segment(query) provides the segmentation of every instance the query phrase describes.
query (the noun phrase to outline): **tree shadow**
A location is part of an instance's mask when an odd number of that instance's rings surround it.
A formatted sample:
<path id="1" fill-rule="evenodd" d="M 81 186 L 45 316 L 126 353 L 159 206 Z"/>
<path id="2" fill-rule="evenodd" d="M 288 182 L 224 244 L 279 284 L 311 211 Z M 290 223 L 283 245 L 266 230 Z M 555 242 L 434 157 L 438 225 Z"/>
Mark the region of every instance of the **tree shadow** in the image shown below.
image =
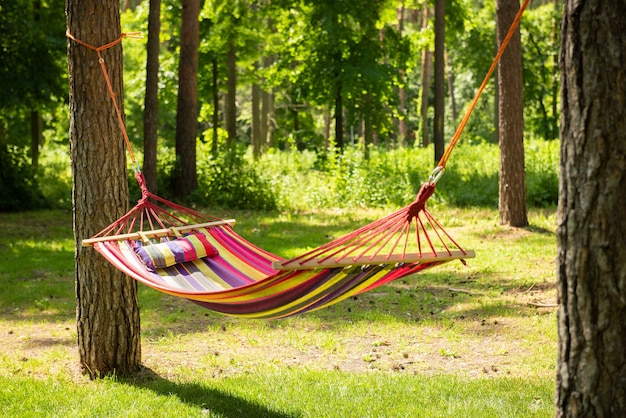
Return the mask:
<path id="1" fill-rule="evenodd" d="M 170 397 L 175 396 L 181 401 L 191 406 L 201 409 L 203 413 L 212 413 L 227 418 L 254 417 L 277 418 L 292 418 L 301 417 L 299 413 L 274 410 L 260 404 L 218 389 L 212 388 L 206 385 L 198 383 L 175 383 L 164 378 L 149 368 L 144 367 L 141 372 L 131 377 L 119 378 L 119 382 L 139 388 L 147 389 L 158 395 Z"/>

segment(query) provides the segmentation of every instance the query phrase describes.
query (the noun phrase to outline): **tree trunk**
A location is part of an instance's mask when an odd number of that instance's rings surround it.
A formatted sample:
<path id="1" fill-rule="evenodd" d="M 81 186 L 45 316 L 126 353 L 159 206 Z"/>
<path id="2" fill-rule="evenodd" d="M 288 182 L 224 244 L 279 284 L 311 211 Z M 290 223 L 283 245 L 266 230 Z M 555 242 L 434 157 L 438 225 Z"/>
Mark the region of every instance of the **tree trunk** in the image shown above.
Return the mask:
<path id="1" fill-rule="evenodd" d="M 337 79 L 337 86 L 335 100 L 335 116 L 334 114 L 335 122 L 335 145 L 339 150 L 343 151 L 344 144 L 343 117 L 343 107 L 342 94 L 341 81 Z"/>
<path id="2" fill-rule="evenodd" d="M 437 164 L 443 155 L 445 143 L 444 132 L 445 102 L 445 66 L 444 53 L 445 23 L 445 0 L 435 0 L 435 38 L 434 61 L 434 82 L 435 86 L 434 97 L 434 156 L 435 164 Z"/>
<path id="3" fill-rule="evenodd" d="M 253 147 L 253 155 L 255 159 L 259 158 L 261 154 L 262 143 L 261 138 L 261 119 L 260 114 L 261 90 L 258 82 L 253 82 L 251 89 L 251 110 L 252 114 L 251 133 L 251 140 Z M 259 65 L 255 62 L 255 72 L 258 72 Z"/>
<path id="4" fill-rule="evenodd" d="M 430 136 L 428 113 L 431 85 L 432 59 L 432 50 L 431 52 L 427 46 L 422 52 L 421 61 L 421 87 L 420 110 L 421 127 L 420 129 L 422 146 L 426 147 L 431 143 Z M 425 2 L 422 17 L 422 29 L 426 28 L 428 25 L 430 9 L 428 2 Z"/>
<path id="5" fill-rule="evenodd" d="M 43 121 L 41 116 L 39 112 L 35 110 L 31 110 L 30 116 L 31 126 L 31 164 L 34 170 L 38 169 L 39 156 L 40 152 L 40 147 L 43 142 Z"/>
<path id="6" fill-rule="evenodd" d="M 68 51 L 70 122 L 70 148 L 73 177 L 74 233 L 76 244 L 75 263 L 78 344 L 82 371 L 93 378 L 114 373 L 124 375 L 139 371 L 141 358 L 139 318 L 136 282 L 122 274 L 91 248 L 82 247 L 82 240 L 92 236 L 123 215 L 128 207 L 128 191 L 124 148 L 117 120 L 96 53 L 70 40 Z M 84 0 L 68 0 L 66 5 L 67 27 L 74 36 L 94 46 L 100 46 L 120 37 L 119 0 L 93 2 Z M 102 52 L 116 97 L 122 98 L 122 48 L 120 43 Z"/>
<path id="7" fill-rule="evenodd" d="M 501 224 L 519 227 L 528 225 L 526 206 L 523 129 L 524 131 L 523 111 L 522 58 L 520 33 L 519 26 L 515 32 L 502 56 L 498 66 L 499 110 L 499 137 L 500 157 L 499 190 L 499 208 Z M 502 43 L 520 7 L 518 0 L 496 0 L 497 37 L 498 45 Z"/>
<path id="8" fill-rule="evenodd" d="M 558 417 L 626 417 L 626 142 L 626 78 L 623 71 L 626 66 L 626 3 L 614 2 L 610 7 L 598 0 L 582 2 L 566 0 L 563 14 L 560 61 L 562 89 L 560 177 L 557 241 L 558 255 L 558 293 L 559 303 L 558 320 L 559 338 L 556 405 Z"/>
<path id="9" fill-rule="evenodd" d="M 198 60 L 199 30 L 199 18 L 200 0 L 182 0 L 181 37 L 178 84 L 178 96 L 176 126 L 176 156 L 175 195 L 181 198 L 189 195 L 193 190 L 197 189 L 196 156 L 197 114 L 197 82 Z"/>
<path id="10" fill-rule="evenodd" d="M 408 136 L 406 119 L 407 121 L 407 115 L 406 94 L 404 86 L 405 77 L 406 77 L 404 70 L 399 70 L 399 76 L 400 86 L 398 89 L 399 106 L 398 133 L 398 145 L 403 146 L 406 144 Z M 403 37 L 405 14 L 405 7 L 404 0 L 402 0 L 400 6 L 397 10 L 398 30 L 398 36 Z"/>
<path id="11" fill-rule="evenodd" d="M 211 60 L 212 76 L 213 96 L 212 133 L 213 131 L 211 149 L 211 153 L 215 158 L 218 154 L 219 126 L 219 88 L 218 79 L 219 75 L 218 68 L 218 63 L 217 59 L 214 55 Z"/>
<path id="12" fill-rule="evenodd" d="M 236 94 L 237 79 L 236 64 L 236 52 L 234 40 L 230 40 L 227 56 L 227 93 L 225 101 L 225 120 L 229 148 L 236 141 L 237 133 L 237 117 Z"/>
<path id="13" fill-rule="evenodd" d="M 148 189 L 153 193 L 157 193 L 157 153 L 158 131 L 158 83 L 160 36 L 160 0 L 150 0 L 149 8 L 148 27 L 147 53 L 146 74 L 146 83 L 144 109 L 143 120 L 144 118 L 144 142 L 143 146 L 144 152 L 143 171 Z"/>

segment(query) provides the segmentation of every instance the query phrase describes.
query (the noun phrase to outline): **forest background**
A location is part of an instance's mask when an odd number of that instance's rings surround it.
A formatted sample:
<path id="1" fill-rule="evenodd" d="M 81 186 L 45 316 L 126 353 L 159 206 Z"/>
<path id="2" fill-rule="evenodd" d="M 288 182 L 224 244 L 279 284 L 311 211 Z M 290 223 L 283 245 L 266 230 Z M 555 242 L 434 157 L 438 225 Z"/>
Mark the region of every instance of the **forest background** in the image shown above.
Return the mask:
<path id="1" fill-rule="evenodd" d="M 431 83 L 433 39 L 432 4 L 410 1 L 249 1 L 205 0 L 201 8 L 198 82 L 197 145 L 198 189 L 187 198 L 189 204 L 238 208 L 299 210 L 324 207 L 399 206 L 411 200 L 434 166 L 432 142 L 433 96 Z M 68 148 L 69 116 L 64 5 L 62 0 L 1 0 L 0 9 L 0 211 L 44 207 L 71 208 L 71 178 Z M 527 204 L 534 206 L 555 206 L 558 192 L 558 27 L 560 9 L 556 2 L 533 1 L 522 22 Z M 495 11 L 493 2 L 457 0 L 446 3 L 446 137 L 450 137 L 491 63 L 495 47 Z M 492 79 L 467 126 L 459 148 L 449 166 L 434 201 L 458 205 L 496 206 L 498 202 L 497 85 Z M 158 116 L 158 193 L 167 197 L 174 194 L 173 177 L 178 163 L 174 149 L 181 19 L 180 1 L 162 0 L 159 61 Z M 124 107 L 129 135 L 136 152 L 142 149 L 146 76 L 146 39 L 124 42 Z M 147 33 L 149 1 L 123 1 L 122 31 Z M 232 109 L 235 104 L 236 124 L 232 125 Z"/>

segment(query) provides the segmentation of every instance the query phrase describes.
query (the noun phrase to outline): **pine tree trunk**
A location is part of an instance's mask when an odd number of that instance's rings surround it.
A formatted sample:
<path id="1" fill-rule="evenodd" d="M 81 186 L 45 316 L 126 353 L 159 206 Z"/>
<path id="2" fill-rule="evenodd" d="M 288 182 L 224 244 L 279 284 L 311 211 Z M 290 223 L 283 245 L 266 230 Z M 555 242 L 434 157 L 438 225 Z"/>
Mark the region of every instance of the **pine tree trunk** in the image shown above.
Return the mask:
<path id="1" fill-rule="evenodd" d="M 30 116 L 31 126 L 31 164 L 34 170 L 38 170 L 39 163 L 40 147 L 43 142 L 43 120 L 39 112 L 35 110 L 31 110 Z"/>
<path id="2" fill-rule="evenodd" d="M 213 136 L 212 134 L 211 153 L 215 158 L 218 154 L 219 126 L 219 84 L 218 80 L 219 76 L 218 67 L 218 63 L 217 59 L 214 55 L 211 60 L 212 85 L 213 87 L 212 97 L 213 99 L 212 128 Z"/>
<path id="3" fill-rule="evenodd" d="M 334 116 L 335 122 L 335 145 L 339 150 L 343 151 L 344 143 L 343 116 L 343 107 L 342 88 L 341 81 L 338 79 L 337 84 L 335 99 L 335 112 Z"/>
<path id="4" fill-rule="evenodd" d="M 251 91 L 251 111 L 252 115 L 251 132 L 251 140 L 253 148 L 253 155 L 255 159 L 259 158 L 262 152 L 261 129 L 261 116 L 260 114 L 261 110 L 260 106 L 261 98 L 261 90 L 259 84 L 255 82 L 252 84 Z M 255 63 L 255 69 L 258 70 L 258 63 Z"/>
<path id="5" fill-rule="evenodd" d="M 193 190 L 197 189 L 196 154 L 197 120 L 197 83 L 198 61 L 199 31 L 199 18 L 200 0 L 183 0 L 182 5 L 181 30 L 181 39 L 178 81 L 178 96 L 176 126 L 176 170 L 174 183 L 175 187 L 174 194 L 180 198 L 188 196 Z"/>
<path id="6" fill-rule="evenodd" d="M 96 52 L 69 40 L 68 55 L 70 119 L 70 148 L 73 177 L 74 230 L 76 245 L 76 269 L 77 325 L 80 360 L 83 372 L 93 377 L 115 373 L 121 375 L 133 373 L 139 369 L 141 359 L 139 317 L 136 282 L 115 269 L 91 248 L 82 247 L 81 241 L 92 236 L 124 214 L 128 207 L 128 194 L 125 155 L 120 129 L 99 63 Z M 67 27 L 74 36 L 94 46 L 100 46 L 120 37 L 119 0 L 94 2 L 83 0 L 67 0 Z M 116 97 L 122 98 L 122 48 L 119 44 L 101 53 L 107 66 Z"/>
<path id="7" fill-rule="evenodd" d="M 237 81 L 236 60 L 236 52 L 234 40 L 230 40 L 227 56 L 227 94 L 225 100 L 225 107 L 224 112 L 229 148 L 236 141 L 237 131 L 237 117 L 236 94 Z"/>
<path id="8" fill-rule="evenodd" d="M 434 97 L 434 133 L 433 137 L 434 143 L 434 161 L 436 165 L 439 162 L 444 152 L 445 143 L 444 132 L 445 102 L 445 62 L 444 57 L 445 17 L 445 0 L 435 0 L 435 38 L 434 61 L 434 82 L 435 86 Z"/>
<path id="9" fill-rule="evenodd" d="M 499 201 L 500 223 L 516 227 L 528 226 L 526 205 L 523 130 L 524 132 L 523 108 L 522 61 L 520 31 L 518 27 L 504 52 L 498 65 L 499 113 L 499 140 L 500 154 Z M 518 0 L 496 0 L 497 35 L 498 45 L 502 43 L 520 7 Z"/>
<path id="10" fill-rule="evenodd" d="M 158 79 L 159 63 L 160 33 L 160 0 L 150 0 L 149 10 L 148 25 L 147 55 L 146 74 L 146 83 L 144 109 L 143 120 L 144 118 L 144 143 L 143 147 L 144 151 L 143 170 L 144 175 L 148 189 L 153 193 L 157 193 L 157 153 L 158 131 Z"/>
<path id="11" fill-rule="evenodd" d="M 560 61 L 562 88 L 560 179 L 557 240 L 558 256 L 559 342 L 557 377 L 557 417 L 626 417 L 626 79 L 623 72 L 626 67 L 626 2 L 616 2 L 606 8 L 606 3 L 596 0 L 584 2 L 566 0 L 563 14 Z"/>

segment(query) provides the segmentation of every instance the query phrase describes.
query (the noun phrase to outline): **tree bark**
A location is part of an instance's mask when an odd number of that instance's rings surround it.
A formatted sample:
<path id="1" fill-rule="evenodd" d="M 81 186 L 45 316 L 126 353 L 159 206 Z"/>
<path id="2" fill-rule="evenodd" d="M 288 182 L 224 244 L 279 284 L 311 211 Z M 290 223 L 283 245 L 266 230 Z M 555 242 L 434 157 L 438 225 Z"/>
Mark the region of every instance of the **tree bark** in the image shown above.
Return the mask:
<path id="1" fill-rule="evenodd" d="M 445 143 L 444 132 L 445 102 L 445 62 L 444 58 L 445 18 L 445 0 L 435 0 L 435 37 L 434 60 L 434 82 L 435 86 L 434 97 L 434 156 L 435 164 L 437 164 L 443 155 Z"/>
<path id="2" fill-rule="evenodd" d="M 515 32 L 502 56 L 498 66 L 499 112 L 499 139 L 500 155 L 499 200 L 500 223 L 516 227 L 528 226 L 526 206 L 524 154 L 524 147 L 523 136 L 524 132 L 523 111 L 522 60 L 520 33 L 519 26 Z M 520 7 L 518 0 L 496 0 L 496 24 L 498 46 L 502 43 Z"/>
<path id="3" fill-rule="evenodd" d="M 558 323 L 559 337 L 556 404 L 558 417 L 626 417 L 626 123 L 626 36 L 626 2 L 616 2 L 607 7 L 606 3 L 596 0 L 582 2 L 566 0 L 563 13 L 560 61 L 561 75 L 561 129 L 560 186 L 557 224 L 558 272 L 558 296 L 559 300 Z"/>
<path id="4" fill-rule="evenodd" d="M 178 84 L 178 94 L 176 128 L 176 170 L 174 183 L 175 187 L 174 194 L 179 197 L 186 197 L 197 188 L 196 155 L 197 120 L 197 81 L 199 34 L 199 20 L 200 0 L 182 0 L 181 37 Z"/>
<path id="5" fill-rule="evenodd" d="M 70 149 L 73 178 L 74 232 L 76 246 L 75 263 L 78 345 L 82 372 L 93 377 L 115 373 L 122 376 L 139 370 L 141 358 L 137 283 L 115 269 L 91 248 L 84 248 L 81 241 L 92 236 L 123 215 L 128 207 L 128 192 L 125 153 L 118 123 L 96 52 L 69 40 L 68 53 L 70 121 Z M 66 4 L 67 27 L 74 36 L 94 46 L 100 46 L 120 37 L 119 0 L 93 2 L 84 0 L 68 0 Z M 122 48 L 119 44 L 102 52 L 116 97 L 123 97 L 122 80 Z"/>
<path id="6" fill-rule="evenodd" d="M 143 171 L 147 186 L 150 191 L 157 194 L 157 154 L 158 132 L 158 79 L 159 63 L 160 33 L 160 8 L 161 0 L 150 0 L 149 8 L 148 27 L 147 53 L 146 74 L 146 84 L 143 120 L 144 118 L 144 142 L 143 146 L 144 152 Z"/>

